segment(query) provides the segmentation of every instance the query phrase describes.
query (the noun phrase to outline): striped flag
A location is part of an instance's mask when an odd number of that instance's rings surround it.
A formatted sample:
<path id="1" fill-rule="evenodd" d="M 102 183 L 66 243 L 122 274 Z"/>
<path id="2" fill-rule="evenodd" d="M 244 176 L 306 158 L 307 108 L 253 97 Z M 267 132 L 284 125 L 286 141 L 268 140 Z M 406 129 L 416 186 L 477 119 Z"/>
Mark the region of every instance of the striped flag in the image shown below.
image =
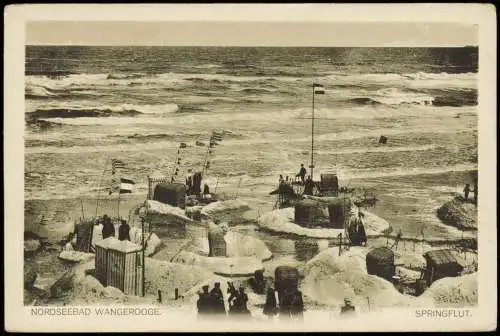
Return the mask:
<path id="1" fill-rule="evenodd" d="M 125 178 L 120 178 L 119 180 L 117 179 L 112 179 L 112 186 L 110 189 L 109 193 L 110 195 L 114 192 L 118 191 L 121 194 L 128 193 L 132 193 L 133 190 L 135 186 L 135 182 L 133 180 Z"/>
<path id="2" fill-rule="evenodd" d="M 218 141 L 222 141 L 223 135 L 222 133 L 213 131 L 212 134 L 211 139 L 209 140 L 213 141 L 211 140 Z"/>
<path id="3" fill-rule="evenodd" d="M 122 161 L 117 159 L 113 159 L 111 160 L 113 169 L 120 168 L 125 168 L 125 163 Z"/>
<path id="4" fill-rule="evenodd" d="M 120 191 L 119 191 L 121 194 L 126 193 L 131 193 L 135 186 L 135 182 L 133 180 L 124 178 L 121 178 L 120 181 Z"/>
<path id="5" fill-rule="evenodd" d="M 323 86 L 319 84 L 313 84 L 314 95 L 315 94 L 325 94 L 325 91 Z"/>
<path id="6" fill-rule="evenodd" d="M 118 168 L 125 168 L 125 163 L 123 161 L 115 159 L 113 159 L 111 160 L 112 164 L 112 175 L 115 175 L 117 167 Z"/>

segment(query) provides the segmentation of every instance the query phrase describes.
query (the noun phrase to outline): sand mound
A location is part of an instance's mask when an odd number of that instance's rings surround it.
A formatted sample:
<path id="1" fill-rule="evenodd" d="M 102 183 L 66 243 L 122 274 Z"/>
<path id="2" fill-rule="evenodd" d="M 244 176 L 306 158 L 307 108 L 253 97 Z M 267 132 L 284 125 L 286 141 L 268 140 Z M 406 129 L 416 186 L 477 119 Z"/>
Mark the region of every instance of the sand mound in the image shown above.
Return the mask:
<path id="1" fill-rule="evenodd" d="M 341 306 L 345 297 L 350 298 L 355 306 L 362 310 L 372 310 L 385 307 L 407 307 L 426 306 L 425 302 L 416 298 L 403 295 L 397 291 L 391 283 L 374 275 L 367 274 L 365 260 L 368 249 L 357 247 L 345 252 L 339 257 L 337 248 L 328 249 L 318 255 L 306 264 L 303 271 L 306 276 L 302 287 L 304 294 L 314 301 L 324 304 Z"/>
<path id="2" fill-rule="evenodd" d="M 262 262 L 258 259 L 253 257 L 235 257 L 231 258 L 221 257 L 206 257 L 190 252 L 182 251 L 174 258 L 174 262 L 182 263 L 188 265 L 195 265 L 206 269 L 216 274 L 226 276 L 248 276 L 253 275 L 255 271 L 264 269 Z"/>
<path id="3" fill-rule="evenodd" d="M 238 232 L 232 231 L 228 231 L 224 237 L 227 245 L 227 253 L 228 257 L 254 257 L 260 260 L 264 261 L 270 259 L 272 255 L 271 251 L 267 247 L 264 242 L 257 238 L 247 235 L 242 234 Z"/>
<path id="4" fill-rule="evenodd" d="M 146 250 L 145 252 L 146 256 L 151 256 L 161 249 L 163 244 L 162 240 L 154 233 L 150 234 L 152 235 L 146 234 L 147 243 L 146 241 Z M 142 245 L 142 231 L 140 227 L 131 227 L 130 232 L 130 237 L 132 242 L 138 245 Z"/>
<path id="5" fill-rule="evenodd" d="M 267 247 L 264 242 L 257 238 L 234 231 L 226 231 L 224 238 L 226 246 L 227 257 L 233 258 L 244 257 L 253 257 L 265 262 L 272 257 L 272 253 Z M 209 249 L 208 239 L 204 237 L 195 239 L 195 247 L 198 253 L 208 257 Z"/>
<path id="6" fill-rule="evenodd" d="M 147 258 L 145 262 L 146 268 L 146 278 L 145 289 L 147 294 L 157 295 L 157 290 L 162 290 L 163 294 L 165 298 L 173 298 L 175 288 L 179 288 L 179 294 L 182 295 L 189 290 L 214 276 L 214 274 L 208 270 L 197 265 L 187 265 L 149 258 Z"/>
<path id="7" fill-rule="evenodd" d="M 463 197 L 457 196 L 452 200 L 446 203 L 437 210 L 437 216 L 443 223 L 448 225 L 453 226 L 461 230 L 477 230 L 477 206 L 472 203 L 466 203 Z"/>
<path id="8" fill-rule="evenodd" d="M 284 209 L 274 210 L 263 215 L 258 221 L 258 225 L 263 228 L 270 231 L 314 238 L 336 238 L 340 233 L 344 233 L 344 229 L 314 228 L 305 228 L 294 223 L 294 208 L 286 208 Z M 381 233 L 384 230 L 389 227 L 389 223 L 381 218 L 367 211 L 364 211 L 365 217 L 365 229 L 368 236 Z"/>
<path id="9" fill-rule="evenodd" d="M 87 253 L 78 251 L 62 251 L 59 255 L 58 257 L 66 261 L 77 262 L 88 261 L 95 258 L 95 255 L 91 253 Z"/>
<path id="10" fill-rule="evenodd" d="M 201 215 L 208 217 L 211 217 L 217 214 L 230 212 L 236 210 L 246 211 L 250 209 L 247 203 L 241 200 L 235 199 L 237 200 L 231 200 L 219 201 L 211 203 L 201 209 Z"/>
<path id="11" fill-rule="evenodd" d="M 29 240 L 24 240 L 24 251 L 27 252 L 34 252 L 38 251 L 41 247 L 41 244 L 39 240 L 37 239 L 27 239 Z"/>
<path id="12" fill-rule="evenodd" d="M 147 200 L 145 203 L 145 207 L 141 209 L 140 214 L 146 214 L 152 222 L 153 225 L 181 225 L 194 222 L 191 218 L 187 217 L 183 209 L 166 204 L 157 201 L 151 200 Z"/>
<path id="13" fill-rule="evenodd" d="M 460 277 L 456 277 L 444 278 L 434 282 L 421 296 L 423 298 L 429 298 L 433 300 L 436 307 L 464 307 L 477 305 L 478 301 L 478 291 L 477 272 Z"/>

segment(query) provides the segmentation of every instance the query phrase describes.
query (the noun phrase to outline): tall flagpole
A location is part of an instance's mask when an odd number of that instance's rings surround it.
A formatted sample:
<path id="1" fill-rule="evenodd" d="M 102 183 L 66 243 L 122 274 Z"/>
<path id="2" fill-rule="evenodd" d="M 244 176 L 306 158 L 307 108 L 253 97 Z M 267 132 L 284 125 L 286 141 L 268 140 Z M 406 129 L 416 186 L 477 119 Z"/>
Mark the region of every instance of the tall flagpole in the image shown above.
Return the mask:
<path id="1" fill-rule="evenodd" d="M 118 220 L 120 217 L 120 207 L 121 193 L 121 189 L 119 185 L 118 192 L 118 199 L 117 214 Z M 121 185 L 121 182 L 120 183 Z"/>
<path id="2" fill-rule="evenodd" d="M 106 159 L 106 163 L 101 176 L 98 189 L 98 194 L 96 204 L 96 208 L 95 217 L 97 218 L 98 211 L 98 207 L 100 198 L 100 190 L 103 178 L 106 171 L 107 166 L 108 162 Z"/>
<path id="3" fill-rule="evenodd" d="M 311 150 L 311 166 L 310 164 L 311 172 L 311 179 L 314 180 L 313 172 L 314 170 L 314 102 L 315 90 L 315 86 L 313 83 L 312 92 L 312 119 L 311 117 L 312 123 L 312 129 Z"/>

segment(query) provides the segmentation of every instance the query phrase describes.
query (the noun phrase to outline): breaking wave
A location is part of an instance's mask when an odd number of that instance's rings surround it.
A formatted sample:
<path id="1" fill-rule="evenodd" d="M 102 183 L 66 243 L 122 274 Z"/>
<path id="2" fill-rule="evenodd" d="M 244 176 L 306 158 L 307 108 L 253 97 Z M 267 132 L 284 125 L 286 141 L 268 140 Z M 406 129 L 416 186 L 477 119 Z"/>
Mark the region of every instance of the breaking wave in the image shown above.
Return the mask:
<path id="1" fill-rule="evenodd" d="M 136 116 L 144 114 L 165 114 L 177 112 L 181 110 L 177 104 L 147 105 L 121 104 L 123 105 L 82 108 L 80 107 L 66 107 L 42 109 L 37 109 L 34 111 L 26 113 L 26 119 L 43 119 L 58 118 L 80 118 L 91 117 L 95 118 L 106 117 L 126 116 L 127 117 Z M 188 110 L 195 108 L 193 107 L 187 107 Z"/>
<path id="2" fill-rule="evenodd" d="M 389 105 L 423 105 L 446 106 L 460 107 L 461 106 L 472 106 L 477 105 L 477 91 L 464 89 L 460 90 L 455 89 L 447 90 L 410 90 L 406 91 L 395 88 L 386 88 L 373 91 L 365 91 L 362 95 L 345 99 L 342 101 L 358 105 L 376 105 L 380 104 Z"/>

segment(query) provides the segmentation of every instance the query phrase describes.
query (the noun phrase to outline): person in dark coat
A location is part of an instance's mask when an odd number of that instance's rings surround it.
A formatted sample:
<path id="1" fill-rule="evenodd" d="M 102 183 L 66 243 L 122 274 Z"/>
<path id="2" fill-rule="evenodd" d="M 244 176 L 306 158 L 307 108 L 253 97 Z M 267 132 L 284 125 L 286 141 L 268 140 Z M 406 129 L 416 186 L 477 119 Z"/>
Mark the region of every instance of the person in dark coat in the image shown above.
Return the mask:
<path id="1" fill-rule="evenodd" d="M 298 290 L 293 294 L 291 295 L 290 314 L 292 317 L 301 318 L 303 317 L 304 306 L 303 302 L 302 293 Z"/>
<path id="2" fill-rule="evenodd" d="M 296 177 L 300 177 L 303 184 L 305 181 L 305 177 L 307 173 L 307 171 L 305 167 L 304 168 L 304 164 L 301 164 L 301 167 L 298 174 L 297 173 Z"/>
<path id="3" fill-rule="evenodd" d="M 311 175 L 310 177 L 309 175 L 304 184 L 304 192 L 302 192 L 306 195 L 313 195 L 314 184 L 312 180 Z"/>
<path id="4" fill-rule="evenodd" d="M 213 311 L 215 313 L 220 314 L 224 314 L 226 313 L 224 303 L 223 295 L 220 286 L 220 282 L 215 282 L 214 287 L 210 292 Z"/>
<path id="5" fill-rule="evenodd" d="M 463 189 L 465 201 L 468 202 L 468 199 L 470 191 L 470 184 L 466 184 L 464 190 Z"/>
<path id="6" fill-rule="evenodd" d="M 344 300 L 344 306 L 341 307 L 341 315 L 351 315 L 355 313 L 355 308 L 352 304 L 350 299 L 346 298 Z"/>
<path id="7" fill-rule="evenodd" d="M 267 315 L 269 319 L 272 319 L 277 313 L 277 305 L 274 288 L 270 287 L 269 287 L 267 291 L 266 301 L 263 310 L 263 314 Z"/>
<path id="8" fill-rule="evenodd" d="M 106 238 L 115 236 L 115 228 L 110 218 L 106 215 L 103 216 L 102 225 L 103 223 L 102 233 L 103 239 L 107 239 Z"/>
<path id="9" fill-rule="evenodd" d="M 126 240 L 131 241 L 130 234 L 130 227 L 125 220 L 122 219 L 121 221 L 121 225 L 119 226 L 118 233 L 118 240 L 122 241 Z"/>
<path id="10" fill-rule="evenodd" d="M 244 292 L 244 288 L 239 286 L 239 290 L 236 295 L 233 306 L 234 306 L 235 310 L 234 312 L 240 314 L 244 315 L 248 315 L 251 313 L 250 312 L 247 307 L 248 297 L 246 293 Z"/>
<path id="11" fill-rule="evenodd" d="M 478 184 L 476 183 L 475 182 L 473 191 L 474 203 L 478 204 L 477 203 L 478 191 Z"/>
<path id="12" fill-rule="evenodd" d="M 291 293 L 287 290 L 285 290 L 282 295 L 282 298 L 280 298 L 280 305 L 279 309 L 280 313 L 279 317 L 282 318 L 289 318 L 291 315 L 291 311 L 292 297 Z"/>
<path id="13" fill-rule="evenodd" d="M 197 302 L 197 307 L 199 316 L 200 315 L 205 315 L 205 316 L 211 313 L 212 313 L 212 303 L 211 296 L 209 293 L 209 287 L 210 286 L 206 285 L 202 287 L 203 291 L 202 293 L 199 293 L 199 298 Z"/>

